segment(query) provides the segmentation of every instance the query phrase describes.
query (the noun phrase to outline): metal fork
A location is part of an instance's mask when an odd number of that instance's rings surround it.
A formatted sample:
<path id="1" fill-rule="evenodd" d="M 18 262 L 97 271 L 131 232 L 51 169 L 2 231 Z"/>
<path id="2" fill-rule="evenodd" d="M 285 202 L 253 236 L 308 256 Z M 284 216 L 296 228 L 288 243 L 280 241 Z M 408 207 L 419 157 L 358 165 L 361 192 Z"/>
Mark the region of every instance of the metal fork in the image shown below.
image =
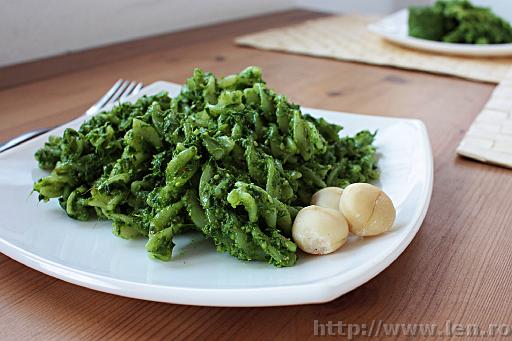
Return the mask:
<path id="1" fill-rule="evenodd" d="M 106 105 L 113 103 L 131 95 L 137 94 L 143 87 L 143 83 L 132 81 L 119 79 L 102 97 L 83 114 L 85 116 L 91 116 L 98 112 L 102 108 Z M 16 137 L 11 139 L 0 145 L 0 153 L 47 132 L 55 128 L 54 126 L 50 128 L 42 128 L 33 130 L 22 134 Z"/>

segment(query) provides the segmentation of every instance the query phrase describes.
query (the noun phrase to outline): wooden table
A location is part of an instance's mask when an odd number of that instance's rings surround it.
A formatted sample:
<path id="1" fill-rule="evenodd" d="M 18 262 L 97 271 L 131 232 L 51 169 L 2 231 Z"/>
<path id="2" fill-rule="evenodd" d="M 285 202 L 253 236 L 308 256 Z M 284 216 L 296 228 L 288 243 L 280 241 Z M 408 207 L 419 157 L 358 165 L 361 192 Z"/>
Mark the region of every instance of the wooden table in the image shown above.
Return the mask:
<path id="1" fill-rule="evenodd" d="M 490 324 L 512 323 L 512 213 L 512 171 L 478 163 L 457 157 L 454 150 L 473 119 L 490 96 L 494 85 L 423 73 L 243 48 L 233 45 L 233 38 L 238 35 L 263 29 L 303 21 L 321 14 L 302 11 L 291 11 L 117 45 L 0 70 L 0 141 L 30 129 L 62 123 L 80 114 L 118 78 L 135 79 L 147 83 L 162 79 L 182 83 L 196 66 L 223 75 L 236 72 L 250 64 L 262 66 L 269 86 L 288 95 L 290 99 L 306 106 L 367 114 L 417 118 L 424 121 L 429 130 L 435 161 L 435 183 L 429 211 L 420 231 L 405 252 L 388 268 L 368 283 L 330 303 L 318 305 L 265 308 L 208 308 L 156 303 L 114 296 L 75 286 L 42 274 L 0 255 L 0 340 L 40 339 L 91 339 L 204 338 L 293 339 L 314 338 L 314 320 L 366 324 L 381 320 L 386 323 L 436 323 L 442 327 L 447 323 L 478 324 L 484 329 Z"/>

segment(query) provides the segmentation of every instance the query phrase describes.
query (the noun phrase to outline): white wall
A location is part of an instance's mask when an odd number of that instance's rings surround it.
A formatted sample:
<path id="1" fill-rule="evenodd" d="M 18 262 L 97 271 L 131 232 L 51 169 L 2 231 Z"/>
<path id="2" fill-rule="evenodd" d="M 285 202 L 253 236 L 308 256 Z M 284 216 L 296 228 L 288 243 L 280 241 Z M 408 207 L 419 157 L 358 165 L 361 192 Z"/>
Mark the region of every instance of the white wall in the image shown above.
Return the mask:
<path id="1" fill-rule="evenodd" d="M 338 13 L 343 12 L 366 13 L 390 13 L 394 8 L 394 0 L 296 0 L 297 5 L 304 8 L 315 10 Z"/>
<path id="2" fill-rule="evenodd" d="M 321 11 L 340 12 L 388 13 L 411 4 L 425 4 L 433 0 L 0 0 L 0 66 L 8 65 L 122 41 L 209 24 L 232 19 L 292 8 L 298 6 Z M 512 21 L 512 0 L 472 0 L 476 3 L 491 6 L 496 12 Z"/>
<path id="3" fill-rule="evenodd" d="M 512 22 L 512 1 L 510 0 L 472 0 L 473 3 L 476 4 L 483 6 L 490 7 L 492 8 L 494 12 Z"/>
<path id="4" fill-rule="evenodd" d="M 390 13 L 399 9 L 413 5 L 424 5 L 433 3 L 436 0 L 296 0 L 296 4 L 302 7 L 317 10 L 338 13 L 344 12 L 367 13 Z M 470 0 L 473 4 L 490 7 L 498 14 L 512 21 L 512 0 Z"/>
<path id="5" fill-rule="evenodd" d="M 290 8 L 294 6 L 293 0 L 257 0 L 253 1 L 233 0 L 0 0 L 0 66 L 7 65 L 121 41 L 167 32 L 214 23 L 227 20 Z"/>

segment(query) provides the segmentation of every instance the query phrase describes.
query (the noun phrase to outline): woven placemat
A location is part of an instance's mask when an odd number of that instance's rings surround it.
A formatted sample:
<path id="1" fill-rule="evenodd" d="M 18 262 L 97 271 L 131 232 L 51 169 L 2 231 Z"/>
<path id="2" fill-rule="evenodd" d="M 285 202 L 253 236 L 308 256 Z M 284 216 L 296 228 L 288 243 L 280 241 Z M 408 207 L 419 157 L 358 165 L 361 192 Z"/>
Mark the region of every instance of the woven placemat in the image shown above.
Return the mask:
<path id="1" fill-rule="evenodd" d="M 336 16 L 308 21 L 298 25 L 264 31 L 239 37 L 235 40 L 238 44 L 263 49 L 282 51 L 315 56 L 326 57 L 342 60 L 361 62 L 369 64 L 384 65 L 450 75 L 475 80 L 497 83 L 502 80 L 512 63 L 512 58 L 472 58 L 456 56 L 439 55 L 407 49 L 387 42 L 367 30 L 367 25 L 378 19 L 374 17 L 358 16 Z"/>
<path id="2" fill-rule="evenodd" d="M 486 104 L 484 108 L 474 121 L 456 151 L 461 155 L 475 159 L 483 162 L 490 163 L 512 168 L 512 72 L 508 72 L 505 77 L 494 90 L 489 100 Z"/>

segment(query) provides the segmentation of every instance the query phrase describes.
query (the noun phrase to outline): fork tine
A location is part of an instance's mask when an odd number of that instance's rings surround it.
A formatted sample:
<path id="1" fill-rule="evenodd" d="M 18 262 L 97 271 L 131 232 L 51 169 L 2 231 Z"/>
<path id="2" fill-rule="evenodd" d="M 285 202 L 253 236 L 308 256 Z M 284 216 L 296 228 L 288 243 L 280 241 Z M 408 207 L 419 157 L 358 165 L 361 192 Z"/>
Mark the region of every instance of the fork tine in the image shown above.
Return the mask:
<path id="1" fill-rule="evenodd" d="M 129 96 L 132 92 L 137 83 L 134 81 L 133 81 L 129 83 L 129 84 L 123 92 L 120 97 L 121 98 L 123 98 Z"/>
<path id="2" fill-rule="evenodd" d="M 96 103 L 84 113 L 88 116 L 95 113 L 106 105 L 113 103 L 119 100 L 124 97 L 134 94 L 138 93 L 143 87 L 143 83 L 138 83 L 135 81 L 131 81 L 119 79 L 105 95 Z"/>
<path id="3" fill-rule="evenodd" d="M 121 85 L 108 101 L 104 104 L 108 104 L 113 103 L 120 99 L 121 95 L 122 95 L 126 88 L 130 84 L 129 81 L 124 80 Z"/>
<path id="4" fill-rule="evenodd" d="M 139 82 L 135 87 L 132 92 L 132 94 L 137 94 L 143 87 L 143 83 Z"/>
<path id="5" fill-rule="evenodd" d="M 119 88 L 122 84 L 124 80 L 120 79 L 105 93 L 105 95 L 100 98 L 92 107 L 87 110 L 86 114 L 88 115 L 91 113 L 104 106 Z"/>

